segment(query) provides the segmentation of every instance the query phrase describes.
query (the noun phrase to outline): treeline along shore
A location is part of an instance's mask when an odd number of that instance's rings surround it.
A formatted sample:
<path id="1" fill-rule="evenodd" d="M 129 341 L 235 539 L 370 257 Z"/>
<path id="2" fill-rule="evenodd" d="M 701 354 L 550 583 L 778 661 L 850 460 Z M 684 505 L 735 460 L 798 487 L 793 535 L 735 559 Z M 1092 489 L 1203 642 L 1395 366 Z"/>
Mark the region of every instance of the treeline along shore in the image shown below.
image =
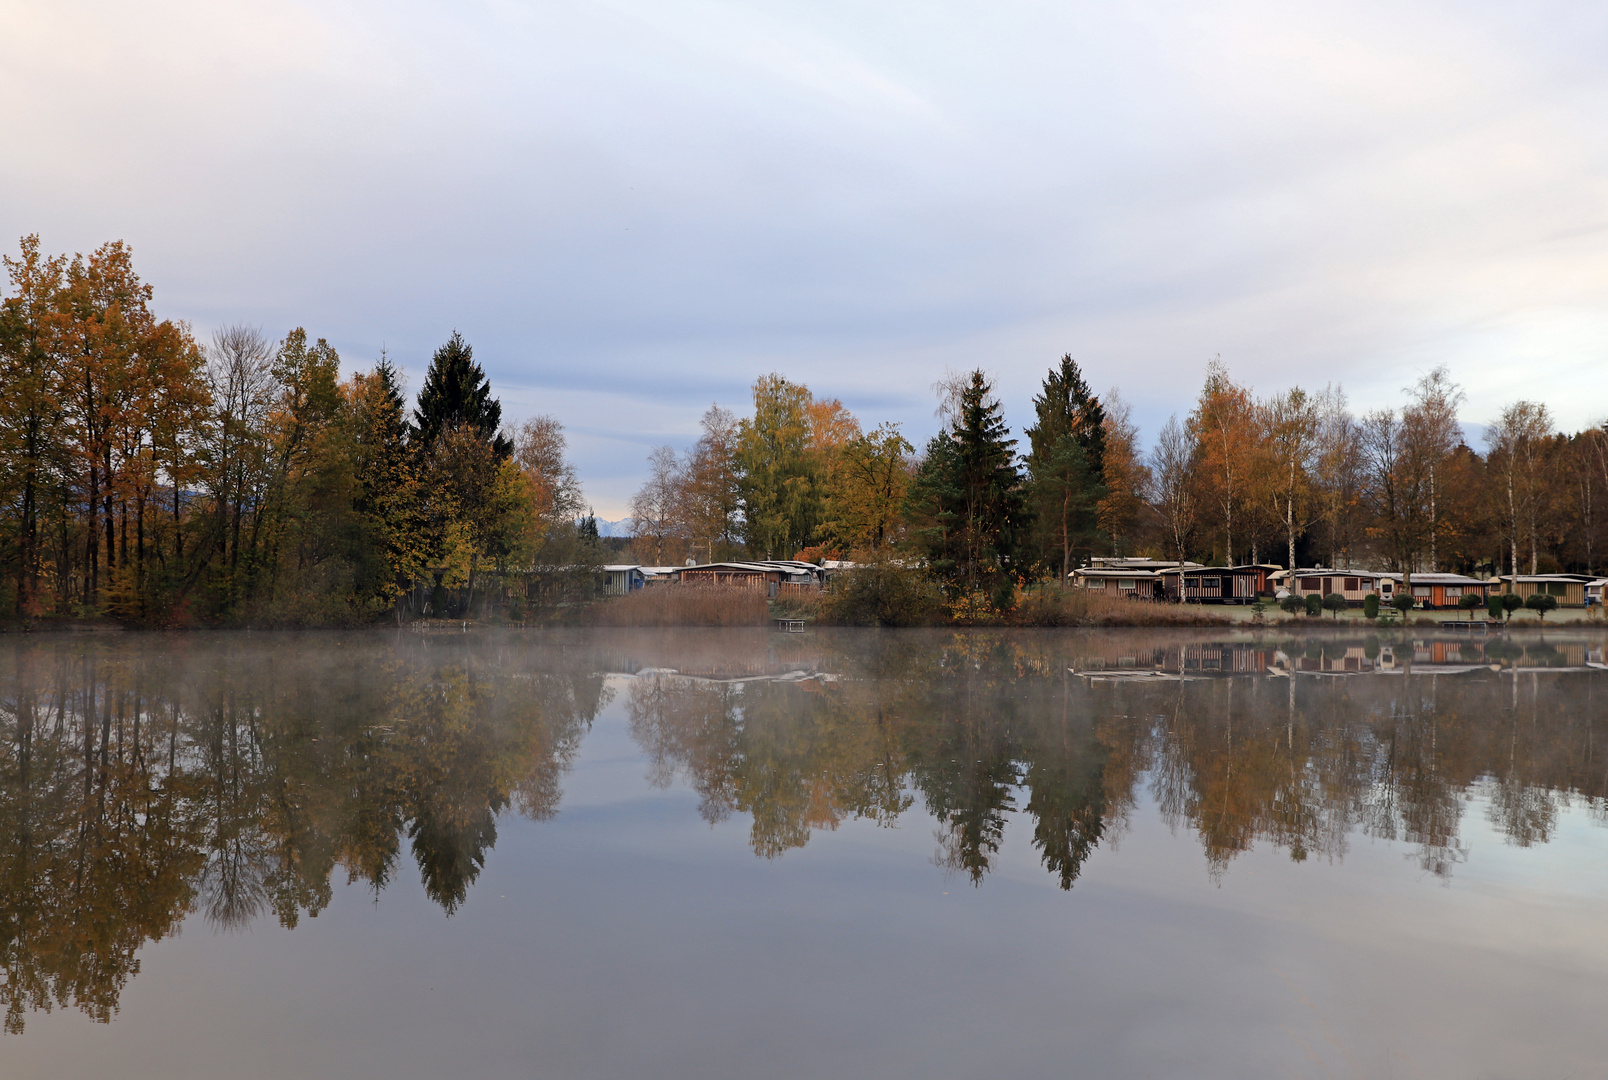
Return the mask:
<path id="1" fill-rule="evenodd" d="M 1117 390 L 1096 397 L 1070 355 L 1048 370 L 1021 441 L 1013 437 L 986 372 L 947 373 L 937 381 L 939 432 L 917 449 L 894 422 L 867 427 L 842 405 L 776 373 L 757 379 L 747 416 L 711 406 L 692 449 L 657 448 L 630 508 L 630 537 L 599 537 L 557 420 L 542 416 L 509 426 L 470 345 L 455 333 L 436 351 L 412 406 L 389 360 L 342 378 L 336 350 L 299 327 L 275 342 L 249 326 L 222 327 L 204 344 L 183 323 L 158 319 L 126 245 L 110 242 L 88 256 L 50 256 L 29 236 L 7 266 L 0 317 L 0 608 L 15 626 L 90 620 L 135 626 L 342 625 L 427 618 L 724 624 L 763 621 L 778 611 L 737 588 L 694 590 L 674 573 L 647 573 L 659 585 L 610 597 L 608 566 L 666 569 L 758 560 L 802 560 L 839 569 L 819 595 L 779 597 L 782 608 L 825 621 L 882 624 L 1099 624 L 1215 621 L 1197 606 L 1147 604 L 1066 588 L 1071 571 L 1097 557 L 1143 557 L 1211 565 L 1262 564 L 1474 573 L 1596 573 L 1604 544 L 1602 507 L 1608 495 L 1608 431 L 1558 432 L 1545 404 L 1516 401 L 1489 425 L 1482 453 L 1466 444 L 1457 412 L 1464 395 L 1443 367 L 1407 387 L 1401 407 L 1354 416 L 1338 387 L 1257 398 L 1214 359 L 1192 411 L 1168 421 L 1147 452 Z"/>

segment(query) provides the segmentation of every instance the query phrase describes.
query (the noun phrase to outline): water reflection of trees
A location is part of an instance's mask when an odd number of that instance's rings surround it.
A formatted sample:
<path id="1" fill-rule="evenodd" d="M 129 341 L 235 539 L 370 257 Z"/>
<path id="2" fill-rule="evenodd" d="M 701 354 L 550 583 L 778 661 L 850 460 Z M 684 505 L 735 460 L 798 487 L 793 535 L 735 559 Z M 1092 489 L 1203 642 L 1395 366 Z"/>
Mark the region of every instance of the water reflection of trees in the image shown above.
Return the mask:
<path id="1" fill-rule="evenodd" d="M 546 649 L 424 639 L 202 638 L 173 644 L 48 642 L 0 649 L 0 954 L 7 1029 L 19 1031 L 29 1010 L 71 1005 L 106 1020 L 137 970 L 140 945 L 170 935 L 190 912 L 223 931 L 269 915 L 290 926 L 328 905 L 336 873 L 380 891 L 412 860 L 429 895 L 450 913 L 466 899 L 508 807 L 538 819 L 556 811 L 562 778 L 605 694 L 602 670 L 633 671 L 625 708 L 658 784 L 686 777 L 710 821 L 747 814 L 755 852 L 774 858 L 849 819 L 895 825 L 918 804 L 937 822 L 937 863 L 979 883 L 997 864 L 1013 815 L 1052 879 L 1069 890 L 1097 850 L 1120 834 L 1142 800 L 1199 841 L 1213 876 L 1260 841 L 1302 858 L 1340 858 L 1356 834 L 1402 842 L 1425 870 L 1445 876 L 1466 856 L 1469 800 L 1475 795 L 1496 832 L 1518 846 L 1548 842 L 1566 805 L 1582 801 L 1598 821 L 1608 819 L 1608 777 L 1597 750 L 1604 692 L 1601 642 L 1313 642 L 1227 645 L 1172 635 L 863 634 L 797 639 L 787 635 L 582 639 Z"/>
<path id="2" fill-rule="evenodd" d="M 1554 833 L 1560 808 L 1580 798 L 1602 817 L 1608 778 L 1596 752 L 1603 674 L 1578 664 L 1591 647 L 1567 645 L 1486 658 L 1477 643 L 1397 646 L 1384 668 L 1377 643 L 1302 643 L 1293 662 L 1279 646 L 1202 646 L 1120 637 L 1110 656 L 1091 659 L 1089 639 L 973 636 L 863 638 L 814 658 L 811 668 L 840 674 L 734 683 L 653 670 L 633 679 L 628 705 L 635 735 L 651 756 L 659 783 L 685 774 L 712 822 L 739 810 L 751 815 L 753 850 L 772 858 L 851 817 L 891 824 L 918 798 L 938 823 L 938 862 L 979 882 L 996 863 L 1010 815 L 1024 813 L 1044 866 L 1068 889 L 1100 841 L 1120 832 L 1138 798 L 1149 796 L 1166 822 L 1197 835 L 1214 877 L 1257 842 L 1270 843 L 1296 859 L 1342 857 L 1353 834 L 1403 842 L 1424 870 L 1446 876 L 1466 855 L 1463 817 L 1470 797 L 1484 794 L 1491 824 L 1512 844 L 1542 843 Z M 1469 660 L 1502 660 L 1493 671 Z"/>
<path id="3" fill-rule="evenodd" d="M 67 644 L 13 647 L 0 654 L 0 948 L 7 1031 L 21 1031 L 27 1011 L 73 1006 L 104 1022 L 115 1010 L 145 941 L 166 938 L 192 910 L 220 929 L 238 928 L 269 911 L 287 927 L 327 906 L 335 872 L 382 890 L 397 871 L 404 835 L 429 895 L 450 913 L 462 902 L 496 836 L 496 814 L 509 804 L 536 818 L 555 812 L 563 775 L 602 699 L 603 679 L 587 670 L 542 669 L 498 651 L 419 642 L 328 647 L 328 639 L 258 646 L 247 637 L 185 649 Z"/>

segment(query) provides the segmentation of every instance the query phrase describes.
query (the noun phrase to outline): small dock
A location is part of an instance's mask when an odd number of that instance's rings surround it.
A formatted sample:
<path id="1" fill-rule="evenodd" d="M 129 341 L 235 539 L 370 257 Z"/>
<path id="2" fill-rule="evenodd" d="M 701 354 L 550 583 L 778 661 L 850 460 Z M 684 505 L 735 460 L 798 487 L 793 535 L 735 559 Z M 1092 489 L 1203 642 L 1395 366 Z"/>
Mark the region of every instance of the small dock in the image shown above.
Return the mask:
<path id="1" fill-rule="evenodd" d="M 775 630 L 788 633 L 803 633 L 806 628 L 806 620 L 799 618 L 777 618 L 773 620 Z"/>
<path id="2" fill-rule="evenodd" d="M 1477 631 L 1488 632 L 1491 625 L 1490 620 L 1450 620 L 1439 623 L 1438 628 L 1443 629 L 1465 631 Z"/>

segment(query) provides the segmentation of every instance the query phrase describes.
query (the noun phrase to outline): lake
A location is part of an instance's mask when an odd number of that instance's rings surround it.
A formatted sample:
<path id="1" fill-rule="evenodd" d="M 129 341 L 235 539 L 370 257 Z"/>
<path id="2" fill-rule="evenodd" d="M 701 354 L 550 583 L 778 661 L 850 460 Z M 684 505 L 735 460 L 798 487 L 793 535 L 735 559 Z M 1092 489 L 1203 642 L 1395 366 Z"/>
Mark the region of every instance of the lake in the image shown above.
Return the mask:
<path id="1" fill-rule="evenodd" d="M 4 967 L 0 1076 L 31 1077 L 744 1077 L 1549 1077 L 1602 1075 L 1608 1038 L 1608 633 L 1564 629 L 1504 637 L 1200 632 L 679 631 L 115 635 L 0 638 L 0 961 Z"/>

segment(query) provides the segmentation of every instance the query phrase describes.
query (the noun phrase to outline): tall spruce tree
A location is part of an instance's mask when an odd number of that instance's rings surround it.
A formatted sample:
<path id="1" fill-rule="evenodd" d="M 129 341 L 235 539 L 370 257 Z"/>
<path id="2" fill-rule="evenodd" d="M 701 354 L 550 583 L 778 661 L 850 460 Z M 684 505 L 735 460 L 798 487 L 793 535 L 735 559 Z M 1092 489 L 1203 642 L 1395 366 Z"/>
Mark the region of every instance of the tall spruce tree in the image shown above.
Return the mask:
<path id="1" fill-rule="evenodd" d="M 968 590 L 989 590 L 1002 600 L 1022 568 L 1021 549 L 1031 518 L 1016 462 L 1015 447 L 985 376 L 980 370 L 972 372 L 951 427 L 928 442 L 926 457 L 911 485 L 909 504 L 913 539 L 932 571 L 952 584 Z"/>
<path id="2" fill-rule="evenodd" d="M 1026 431 L 1029 441 L 1029 458 L 1049 458 L 1060 439 L 1069 434 L 1079 443 L 1087 459 L 1092 475 L 1099 476 L 1103 473 L 1105 443 L 1104 426 L 1105 412 L 1099 400 L 1091 392 L 1075 360 L 1067 353 L 1045 378 L 1041 394 L 1034 399 L 1037 423 Z"/>
<path id="3" fill-rule="evenodd" d="M 471 346 L 455 330 L 449 341 L 434 352 L 415 411 L 415 432 L 420 449 L 428 453 L 443 432 L 459 425 L 469 425 L 492 448 L 499 460 L 508 459 L 513 448 L 510 440 L 500 434 L 501 403 L 491 396 L 491 389 L 483 370 L 473 359 Z"/>
<path id="4" fill-rule="evenodd" d="M 1045 565 L 1059 566 L 1059 576 L 1064 584 L 1076 549 L 1087 544 L 1096 530 L 1098 503 L 1106 493 L 1103 479 L 1105 448 L 1104 409 L 1089 389 L 1076 362 L 1068 353 L 1046 376 L 1041 394 L 1034 399 L 1037 423 L 1026 431 L 1031 449 L 1027 460 L 1032 503 L 1037 515 L 1039 555 Z"/>

